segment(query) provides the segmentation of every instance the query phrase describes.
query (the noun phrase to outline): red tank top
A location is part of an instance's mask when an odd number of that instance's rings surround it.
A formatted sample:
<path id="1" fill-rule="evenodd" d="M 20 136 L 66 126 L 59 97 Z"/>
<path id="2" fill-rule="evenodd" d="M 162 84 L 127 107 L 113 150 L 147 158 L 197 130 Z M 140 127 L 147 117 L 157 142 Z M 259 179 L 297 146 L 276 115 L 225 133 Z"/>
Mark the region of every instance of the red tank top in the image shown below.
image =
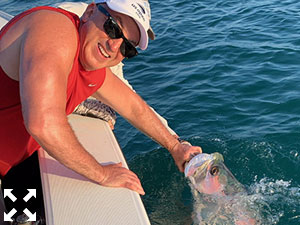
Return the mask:
<path id="1" fill-rule="evenodd" d="M 21 162 L 28 157 L 35 151 L 39 149 L 39 145 L 30 135 L 25 128 L 21 108 L 21 104 L 19 90 L 19 82 L 9 78 L 0 65 L 0 177 L 5 175 L 9 170 L 12 167 Z M 72 69 L 68 77 L 66 113 L 68 114 L 72 113 L 76 106 L 100 88 L 104 81 L 105 77 L 105 68 L 93 71 L 85 71 L 79 61 L 79 35 L 77 35 L 78 46 Z M 70 12 L 60 9 L 44 6 L 31 9 L 20 14 L 15 17 L 0 30 L 0 42 L 2 37 L 8 30 L 12 26 L 19 20 L 29 14 L 38 10 L 49 10 L 59 12 L 67 16 L 73 23 L 78 31 L 80 21 L 78 16 Z"/>

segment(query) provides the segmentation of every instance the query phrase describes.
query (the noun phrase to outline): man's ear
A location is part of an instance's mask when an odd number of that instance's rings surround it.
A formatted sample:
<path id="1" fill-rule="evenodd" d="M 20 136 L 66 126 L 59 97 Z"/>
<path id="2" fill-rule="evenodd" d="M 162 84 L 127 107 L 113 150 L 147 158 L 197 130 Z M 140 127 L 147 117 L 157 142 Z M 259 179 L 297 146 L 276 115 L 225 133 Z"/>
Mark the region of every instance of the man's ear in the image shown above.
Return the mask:
<path id="1" fill-rule="evenodd" d="M 90 18 L 93 13 L 95 9 L 97 9 L 96 5 L 93 1 L 92 3 L 88 5 L 85 11 L 81 17 L 81 19 L 83 22 L 87 22 L 89 18 Z"/>

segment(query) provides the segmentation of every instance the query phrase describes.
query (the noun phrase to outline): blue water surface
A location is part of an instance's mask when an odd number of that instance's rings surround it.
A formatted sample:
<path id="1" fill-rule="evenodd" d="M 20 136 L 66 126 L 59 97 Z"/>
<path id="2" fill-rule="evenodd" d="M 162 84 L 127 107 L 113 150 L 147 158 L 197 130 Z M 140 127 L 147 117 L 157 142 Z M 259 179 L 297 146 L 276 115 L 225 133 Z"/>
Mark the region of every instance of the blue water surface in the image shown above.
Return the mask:
<path id="1" fill-rule="evenodd" d="M 293 0 L 282 1 L 274 0 L 227 0 L 221 1 L 169 0 L 165 1 L 151 0 L 152 16 L 151 24 L 156 34 L 156 40 L 150 42 L 148 49 L 133 59 L 125 61 L 124 73 L 135 89 L 146 101 L 168 120 L 169 124 L 182 138 L 202 147 L 204 152 L 210 153 L 218 151 L 224 155 L 225 163 L 239 181 L 245 185 L 251 198 L 262 218 L 262 224 L 299 225 L 300 221 L 300 66 L 300 2 Z M 174 225 L 193 224 L 193 218 L 197 212 L 188 182 L 177 169 L 167 151 L 139 132 L 120 117 L 118 117 L 115 133 L 131 169 L 139 176 L 147 194 L 142 198 L 152 224 Z M 30 0 L 0 0 L 0 9 L 13 15 L 35 6 L 61 2 L 45 0 L 36 1 Z"/>

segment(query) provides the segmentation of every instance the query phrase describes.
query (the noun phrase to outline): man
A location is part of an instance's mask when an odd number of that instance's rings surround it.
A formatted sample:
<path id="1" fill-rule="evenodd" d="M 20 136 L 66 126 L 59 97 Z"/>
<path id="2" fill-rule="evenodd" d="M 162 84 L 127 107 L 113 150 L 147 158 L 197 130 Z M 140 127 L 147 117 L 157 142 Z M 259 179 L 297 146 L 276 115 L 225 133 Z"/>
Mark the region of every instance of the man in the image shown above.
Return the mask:
<path id="1" fill-rule="evenodd" d="M 111 129 L 114 129 L 114 125 L 116 121 L 116 115 L 114 111 L 108 106 L 99 101 L 93 97 L 89 97 L 89 98 L 76 107 L 73 113 L 88 116 L 99 118 L 109 123 Z M 52 6 L 63 9 L 72 12 L 81 17 L 87 8 L 88 4 L 83 2 L 64 2 L 60 3 L 57 3 Z M 115 66 L 111 67 L 110 68 L 114 75 L 118 76 L 118 78 L 122 80 L 128 87 L 135 91 L 128 81 L 124 77 L 123 72 L 123 68 L 124 64 L 121 62 Z M 160 115 L 152 108 L 151 108 L 161 121 L 168 130 L 174 137 L 179 138 L 179 137 L 173 129 L 169 127 L 167 120 Z M 155 35 L 150 25 L 147 32 L 150 39 L 153 40 L 155 39 Z M 146 0 L 145 1 L 149 2 Z"/>
<path id="2" fill-rule="evenodd" d="M 52 156 L 61 163 L 78 173 L 101 185 L 109 187 L 125 187 L 144 195 L 144 191 L 138 178 L 133 172 L 124 168 L 120 164 L 108 165 L 100 165 L 82 146 L 76 138 L 67 120 L 67 114 L 71 113 L 80 102 L 92 94 L 98 99 L 111 107 L 136 127 L 168 150 L 172 155 L 179 170 L 183 171 L 184 163 L 194 154 L 201 153 L 201 148 L 182 144 L 166 129 L 157 117 L 144 101 L 113 74 L 109 68 L 118 64 L 126 57 L 130 58 L 137 55 L 136 47 L 146 50 L 148 43 L 147 29 L 149 29 L 150 11 L 149 5 L 144 0 L 111 0 L 107 1 L 98 1 L 89 5 L 80 20 L 74 15 L 65 11 L 47 7 L 37 8 L 28 11 L 16 17 L 0 31 L 0 132 L 1 147 L 0 152 L 0 174 L 2 178 L 13 167 L 27 158 L 41 146 Z"/>

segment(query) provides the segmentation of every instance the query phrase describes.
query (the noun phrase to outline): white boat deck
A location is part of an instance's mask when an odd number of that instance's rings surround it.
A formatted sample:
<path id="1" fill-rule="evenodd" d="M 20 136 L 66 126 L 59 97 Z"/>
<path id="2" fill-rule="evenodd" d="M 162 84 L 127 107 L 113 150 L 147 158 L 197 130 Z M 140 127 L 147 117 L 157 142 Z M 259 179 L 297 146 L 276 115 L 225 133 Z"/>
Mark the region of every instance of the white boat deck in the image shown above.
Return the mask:
<path id="1" fill-rule="evenodd" d="M 150 224 L 140 196 L 136 193 L 127 189 L 119 188 L 107 188 L 91 182 L 62 165 L 52 158 L 44 151 L 39 151 L 41 173 L 43 188 L 47 225 L 64 225 L 68 224 L 77 225 L 93 225 L 97 224 L 110 225 L 137 225 Z M 107 123 L 98 119 L 85 117 L 77 115 L 69 115 L 69 121 L 79 140 L 88 151 L 101 163 L 115 163 L 120 162 L 127 167 L 127 165 L 115 137 Z"/>

